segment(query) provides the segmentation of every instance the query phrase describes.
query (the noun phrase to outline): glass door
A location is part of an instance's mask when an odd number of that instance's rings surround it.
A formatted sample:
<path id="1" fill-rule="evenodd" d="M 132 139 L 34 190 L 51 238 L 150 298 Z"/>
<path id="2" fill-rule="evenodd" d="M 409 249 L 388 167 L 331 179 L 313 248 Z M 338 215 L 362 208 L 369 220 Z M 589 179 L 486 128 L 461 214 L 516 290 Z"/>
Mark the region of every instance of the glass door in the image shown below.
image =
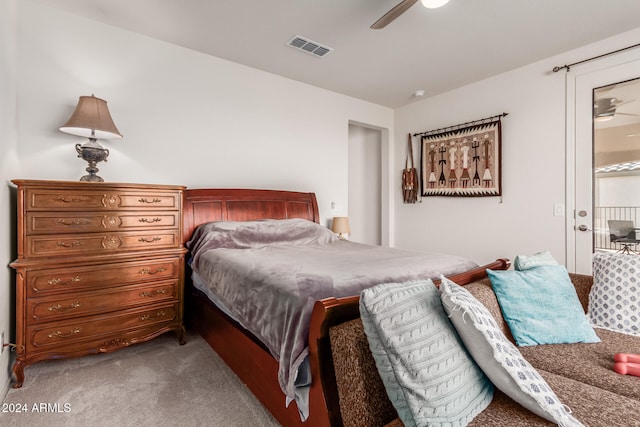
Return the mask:
<path id="1" fill-rule="evenodd" d="M 634 253 L 638 250 L 635 228 L 640 227 L 640 77 L 632 80 L 617 83 L 599 88 L 593 90 L 594 105 L 593 186 L 593 241 L 594 251 L 622 251 Z"/>
<path id="2" fill-rule="evenodd" d="M 636 225 L 640 223 L 640 218 L 633 218 L 639 204 L 640 192 L 639 169 L 632 165 L 640 161 L 640 93 L 636 92 L 640 81 L 640 59 L 625 60 L 615 57 L 597 64 L 591 64 L 567 75 L 567 202 L 569 206 L 567 220 L 567 268 L 571 271 L 584 274 L 592 274 L 592 253 L 601 250 L 620 250 L 620 243 L 611 242 L 609 220 L 618 218 L 624 219 L 630 216 Z"/>

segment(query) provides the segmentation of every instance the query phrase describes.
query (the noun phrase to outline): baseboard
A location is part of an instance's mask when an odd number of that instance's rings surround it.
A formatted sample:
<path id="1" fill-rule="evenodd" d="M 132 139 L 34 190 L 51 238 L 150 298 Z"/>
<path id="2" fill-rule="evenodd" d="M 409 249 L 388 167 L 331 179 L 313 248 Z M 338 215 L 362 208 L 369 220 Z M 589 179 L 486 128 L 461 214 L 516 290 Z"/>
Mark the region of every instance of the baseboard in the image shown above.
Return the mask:
<path id="1" fill-rule="evenodd" d="M 0 370 L 0 402 L 4 401 L 10 388 L 11 388 L 12 382 L 11 383 L 12 377 L 11 369 L 14 359 L 14 355 L 10 352 L 10 348 L 6 348 L 4 353 L 0 359 L 3 366 L 6 366 L 6 368 Z"/>
<path id="2" fill-rule="evenodd" d="M 0 402 L 4 401 L 7 395 L 11 385 L 11 378 L 10 376 L 5 379 L 5 380 L 2 386 L 2 388 L 0 388 Z"/>

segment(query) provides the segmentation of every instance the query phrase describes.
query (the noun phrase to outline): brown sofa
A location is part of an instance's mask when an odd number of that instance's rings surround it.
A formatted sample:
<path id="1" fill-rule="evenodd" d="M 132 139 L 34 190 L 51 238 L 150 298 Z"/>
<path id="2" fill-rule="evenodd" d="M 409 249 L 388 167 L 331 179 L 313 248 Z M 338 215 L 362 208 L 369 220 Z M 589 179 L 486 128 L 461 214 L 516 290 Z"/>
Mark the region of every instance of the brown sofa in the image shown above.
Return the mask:
<path id="1" fill-rule="evenodd" d="M 640 353 L 640 338 L 600 329 L 595 329 L 602 342 L 594 344 L 561 344 L 518 347 L 522 354 L 540 373 L 562 401 L 584 425 L 593 427 L 640 426 L 640 377 L 618 375 L 613 370 L 613 355 L 618 352 Z M 370 351 L 360 318 L 330 327 L 330 338 L 339 399 L 340 412 L 343 425 L 348 427 L 403 426 L 387 396 Z M 528 411 L 496 388 L 493 400 L 489 407 L 473 419 L 469 426 L 507 426 L 512 427 L 554 424 Z M 465 286 L 491 312 L 507 336 L 512 339 L 488 279 L 484 279 Z M 586 313 L 592 276 L 570 274 L 571 278 Z"/>

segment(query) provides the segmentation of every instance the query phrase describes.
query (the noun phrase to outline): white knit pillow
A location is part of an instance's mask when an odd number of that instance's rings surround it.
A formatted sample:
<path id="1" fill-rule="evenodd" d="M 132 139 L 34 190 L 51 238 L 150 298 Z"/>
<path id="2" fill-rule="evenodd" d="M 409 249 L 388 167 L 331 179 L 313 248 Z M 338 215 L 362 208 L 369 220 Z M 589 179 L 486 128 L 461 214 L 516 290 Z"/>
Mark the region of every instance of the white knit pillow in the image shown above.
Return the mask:
<path id="1" fill-rule="evenodd" d="M 593 285 L 589 293 L 588 318 L 593 326 L 640 337 L 640 256 L 620 253 L 595 253 L 593 257 Z"/>
<path id="2" fill-rule="evenodd" d="M 570 412 L 536 370 L 521 354 L 512 342 L 507 339 L 486 307 L 467 290 L 442 276 L 440 290 L 443 304 L 467 349 L 484 372 L 496 387 L 526 408 L 538 415 L 562 426 L 584 426 L 569 413 Z"/>
<path id="3" fill-rule="evenodd" d="M 360 310 L 365 332 L 375 361 L 389 397 L 405 426 L 423 426 L 441 427 L 464 426 L 489 405 L 493 395 L 493 387 L 465 350 L 443 308 L 437 289 L 431 280 L 413 282 L 384 284 L 363 290 L 360 301 Z"/>

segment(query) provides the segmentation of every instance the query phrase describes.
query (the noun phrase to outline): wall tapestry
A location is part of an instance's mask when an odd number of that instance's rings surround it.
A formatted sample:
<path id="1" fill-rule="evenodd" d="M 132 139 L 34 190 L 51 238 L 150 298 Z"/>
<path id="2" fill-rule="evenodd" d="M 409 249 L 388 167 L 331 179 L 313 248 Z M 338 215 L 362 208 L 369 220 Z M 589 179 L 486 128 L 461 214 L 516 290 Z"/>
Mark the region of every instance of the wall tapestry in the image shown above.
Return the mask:
<path id="1" fill-rule="evenodd" d="M 507 112 L 501 115 L 460 125 L 423 133 L 415 135 L 421 137 L 421 170 L 422 196 L 501 196 L 501 119 Z"/>

